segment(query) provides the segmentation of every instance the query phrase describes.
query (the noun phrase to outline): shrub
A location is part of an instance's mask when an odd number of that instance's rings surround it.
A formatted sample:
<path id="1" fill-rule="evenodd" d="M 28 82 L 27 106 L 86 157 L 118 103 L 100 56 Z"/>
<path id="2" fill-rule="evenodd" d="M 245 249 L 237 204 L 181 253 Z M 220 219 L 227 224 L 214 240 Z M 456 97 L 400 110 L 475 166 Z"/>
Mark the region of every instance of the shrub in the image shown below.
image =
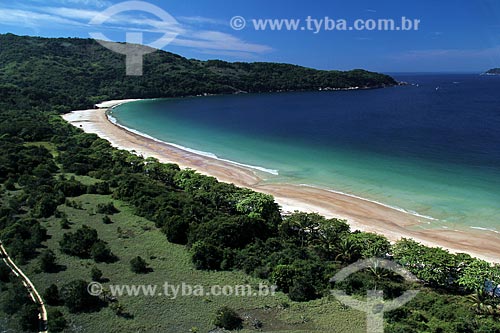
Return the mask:
<path id="1" fill-rule="evenodd" d="M 80 280 L 76 280 L 66 284 L 62 287 L 60 292 L 61 298 L 65 305 L 71 313 L 76 313 L 94 310 L 98 308 L 100 304 L 99 298 L 95 296 L 90 295 L 87 289 L 88 285 L 87 281 Z"/>
<path id="2" fill-rule="evenodd" d="M 95 266 L 91 268 L 91 277 L 92 281 L 97 281 L 97 282 L 101 280 L 103 275 L 102 271 Z"/>
<path id="3" fill-rule="evenodd" d="M 97 213 L 112 215 L 119 212 L 119 211 L 114 205 L 112 202 L 108 202 L 110 203 L 102 204 L 98 204 L 97 207 Z"/>
<path id="4" fill-rule="evenodd" d="M 138 256 L 134 258 L 130 261 L 130 263 L 131 271 L 138 274 L 143 274 L 149 272 L 150 269 L 149 269 L 147 264 L 145 260 L 142 257 Z"/>
<path id="5" fill-rule="evenodd" d="M 51 284 L 45 291 L 43 295 L 44 300 L 48 305 L 55 306 L 59 305 L 61 301 L 58 287 L 54 284 Z"/>
<path id="6" fill-rule="evenodd" d="M 97 262 L 109 262 L 114 261 L 115 257 L 112 253 L 109 247 L 104 241 L 100 240 L 99 239 L 91 248 L 91 255 L 93 259 Z"/>
<path id="7" fill-rule="evenodd" d="M 49 250 L 44 250 L 41 254 L 39 259 L 40 265 L 40 269 L 45 272 L 54 272 L 57 268 L 56 257 L 53 251 Z"/>
<path id="8" fill-rule="evenodd" d="M 108 215 L 105 215 L 102 220 L 103 223 L 106 224 L 112 224 L 113 222 Z"/>
<path id="9" fill-rule="evenodd" d="M 234 330 L 242 328 L 243 321 L 241 317 L 233 310 L 227 307 L 222 307 L 217 311 L 216 316 L 214 323 L 215 326 L 229 330 Z"/>
<path id="10" fill-rule="evenodd" d="M 62 312 L 58 310 L 56 310 L 50 309 L 48 315 L 49 320 L 48 321 L 48 328 L 49 332 L 60 332 L 64 330 L 67 326 L 67 322 Z"/>

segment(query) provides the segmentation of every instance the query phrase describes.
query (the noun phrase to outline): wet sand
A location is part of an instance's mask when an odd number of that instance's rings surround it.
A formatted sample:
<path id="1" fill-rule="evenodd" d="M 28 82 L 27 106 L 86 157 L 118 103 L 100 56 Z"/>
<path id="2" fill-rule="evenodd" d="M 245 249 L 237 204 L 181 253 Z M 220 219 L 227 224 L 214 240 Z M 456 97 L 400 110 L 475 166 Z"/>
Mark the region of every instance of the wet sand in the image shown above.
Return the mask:
<path id="1" fill-rule="evenodd" d="M 182 168 L 191 168 L 203 174 L 215 177 L 219 180 L 273 195 L 281 207 L 283 212 L 292 212 L 296 210 L 319 213 L 329 218 L 334 217 L 345 219 L 350 223 L 351 229 L 374 232 L 385 235 L 389 240 L 394 241 L 403 238 L 412 238 L 428 246 L 439 246 L 448 249 L 452 252 L 464 252 L 492 262 L 500 262 L 500 235 L 480 230 L 425 229 L 429 220 L 373 202 L 351 196 L 315 188 L 288 184 L 266 184 L 257 171 L 213 158 L 199 155 L 138 135 L 110 122 L 105 113 L 107 107 L 111 107 L 128 101 L 108 101 L 100 104 L 101 109 L 74 111 L 63 116 L 65 120 L 89 133 L 94 133 L 110 142 L 115 147 L 134 152 L 145 157 L 155 157 L 161 162 L 178 164 Z"/>

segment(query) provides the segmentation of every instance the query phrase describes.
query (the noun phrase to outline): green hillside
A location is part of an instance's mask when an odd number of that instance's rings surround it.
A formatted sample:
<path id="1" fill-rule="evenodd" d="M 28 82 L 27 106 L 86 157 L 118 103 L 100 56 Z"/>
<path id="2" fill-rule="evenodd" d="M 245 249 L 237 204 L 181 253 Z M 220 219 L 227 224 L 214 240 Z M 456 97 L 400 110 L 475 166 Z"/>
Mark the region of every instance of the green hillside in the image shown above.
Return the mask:
<path id="1" fill-rule="evenodd" d="M 125 76 L 125 56 L 112 52 L 91 39 L 62 38 L 54 39 L 31 37 L 23 37 L 10 34 L 0 35 L 0 97 L 7 97 L 15 92 L 28 97 L 39 105 L 59 105 L 61 111 L 77 107 L 87 107 L 99 101 L 113 99 L 169 97 L 205 94 L 217 94 L 241 92 L 258 92 L 304 90 L 316 90 L 322 88 L 345 88 L 354 87 L 377 88 L 396 84 L 393 78 L 386 75 L 359 70 L 345 72 L 316 70 L 293 65 L 269 63 L 230 63 L 218 60 L 202 61 L 187 59 L 169 52 L 157 51 L 144 57 L 144 75 L 139 77 Z"/>

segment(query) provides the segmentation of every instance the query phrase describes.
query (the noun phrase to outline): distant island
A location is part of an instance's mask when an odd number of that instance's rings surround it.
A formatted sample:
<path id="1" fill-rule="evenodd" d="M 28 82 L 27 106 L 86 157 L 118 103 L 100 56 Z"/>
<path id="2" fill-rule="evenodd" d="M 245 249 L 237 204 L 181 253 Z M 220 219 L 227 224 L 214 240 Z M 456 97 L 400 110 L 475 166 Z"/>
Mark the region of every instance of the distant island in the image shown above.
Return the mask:
<path id="1" fill-rule="evenodd" d="M 485 72 L 484 75 L 500 75 L 500 68 L 495 68 L 491 69 Z"/>

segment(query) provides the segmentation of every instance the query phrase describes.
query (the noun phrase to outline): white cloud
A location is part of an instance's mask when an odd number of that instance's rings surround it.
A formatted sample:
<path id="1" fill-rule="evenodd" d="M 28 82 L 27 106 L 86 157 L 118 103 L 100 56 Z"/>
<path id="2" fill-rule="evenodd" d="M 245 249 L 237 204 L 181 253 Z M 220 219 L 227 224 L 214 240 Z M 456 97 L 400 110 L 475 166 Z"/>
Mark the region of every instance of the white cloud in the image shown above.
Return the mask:
<path id="1" fill-rule="evenodd" d="M 221 20 L 210 18 L 198 16 L 181 16 L 177 18 L 177 19 L 182 22 L 189 24 L 203 25 L 207 24 L 208 25 L 226 25 L 229 23 L 228 22 Z"/>
<path id="2" fill-rule="evenodd" d="M 248 43 L 238 38 L 228 34 L 214 31 L 193 31 L 195 32 L 190 32 L 185 36 L 179 36 L 170 44 L 181 46 L 195 48 L 202 50 L 206 49 L 210 50 L 231 51 L 240 51 L 248 53 L 264 53 L 272 51 L 272 48 L 268 46 L 259 44 Z"/>
<path id="3" fill-rule="evenodd" d="M 145 14 L 129 13 L 116 15 L 110 18 L 101 27 L 102 32 L 111 31 L 132 31 L 156 33 L 174 33 L 179 36 L 170 43 L 173 45 L 196 49 L 198 52 L 223 55 L 240 56 L 247 58 L 253 54 L 260 54 L 272 51 L 271 47 L 265 45 L 247 42 L 233 35 L 219 31 L 202 29 L 200 25 L 208 24 L 217 25 L 226 23 L 219 20 L 196 16 L 178 18 L 183 23 L 167 22 L 145 16 Z M 97 27 L 88 23 L 102 11 L 95 9 L 94 10 L 65 7 L 26 7 L 22 9 L 0 9 L 0 24 L 17 26 L 21 25 L 32 28 L 63 26 L 77 26 L 94 33 Z M 58 0 L 66 3 L 102 5 L 106 1 L 92 0 Z"/>
<path id="4" fill-rule="evenodd" d="M 458 49 L 438 49 L 416 50 L 412 50 L 401 53 L 392 57 L 399 59 L 416 60 L 422 60 L 437 59 L 441 58 L 446 59 L 454 59 L 458 58 L 465 59 L 481 58 L 494 57 L 500 57 L 500 45 L 495 47 L 480 49 L 470 49 L 466 50 Z"/>
<path id="5" fill-rule="evenodd" d="M 22 25 L 30 28 L 39 27 L 51 24 L 83 26 L 82 22 L 79 22 L 61 17 L 51 15 L 47 14 L 30 11 L 13 9 L 0 9 L 0 24 L 18 26 Z"/>
<path id="6" fill-rule="evenodd" d="M 79 5 L 92 6 L 100 8 L 104 7 L 108 7 L 112 5 L 112 3 L 108 1 L 102 0 L 60 0 L 58 1 L 64 4 L 74 4 Z"/>

